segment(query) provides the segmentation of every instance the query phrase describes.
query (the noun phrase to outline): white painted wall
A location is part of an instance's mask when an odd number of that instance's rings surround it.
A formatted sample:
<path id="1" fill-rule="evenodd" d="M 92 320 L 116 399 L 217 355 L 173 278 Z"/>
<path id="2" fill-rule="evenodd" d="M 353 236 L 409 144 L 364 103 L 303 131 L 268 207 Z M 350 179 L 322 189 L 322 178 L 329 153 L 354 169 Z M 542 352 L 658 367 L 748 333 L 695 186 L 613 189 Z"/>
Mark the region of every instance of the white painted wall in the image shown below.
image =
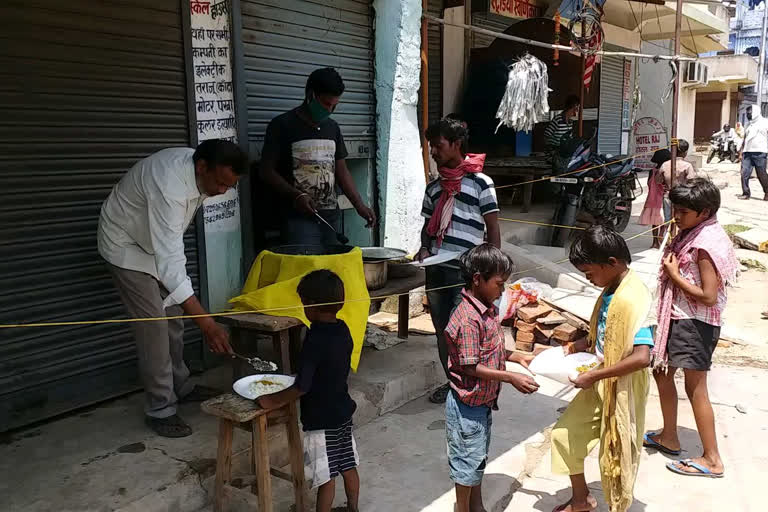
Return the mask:
<path id="1" fill-rule="evenodd" d="M 420 233 L 423 223 L 420 213 L 426 183 L 424 173 L 417 117 L 418 94 L 420 83 L 420 42 L 421 0 L 373 0 L 376 13 L 375 68 L 377 125 L 377 165 L 382 217 L 380 225 L 383 245 L 415 252 L 420 244 Z"/>
<path id="2" fill-rule="evenodd" d="M 671 69 L 668 64 L 662 61 L 655 63 L 651 60 L 640 59 L 637 61 L 639 68 L 637 78 L 641 96 L 641 100 L 635 118 L 651 117 L 657 119 L 667 131 L 668 135 L 671 128 L 672 104 L 672 96 L 662 102 L 662 97 L 665 92 L 672 75 Z M 671 55 L 670 41 L 656 41 L 652 43 L 644 42 L 641 47 L 641 53 Z"/>

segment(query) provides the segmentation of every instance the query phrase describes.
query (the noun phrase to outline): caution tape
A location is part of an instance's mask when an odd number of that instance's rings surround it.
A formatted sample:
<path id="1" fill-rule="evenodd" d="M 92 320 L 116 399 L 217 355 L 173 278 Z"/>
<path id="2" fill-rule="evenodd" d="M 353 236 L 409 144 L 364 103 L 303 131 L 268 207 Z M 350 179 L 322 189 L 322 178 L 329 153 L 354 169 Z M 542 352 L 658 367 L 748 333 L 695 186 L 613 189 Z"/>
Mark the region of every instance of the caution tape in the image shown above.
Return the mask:
<path id="1" fill-rule="evenodd" d="M 306 306 L 302 304 L 290 306 L 267 308 L 258 310 L 236 311 L 228 311 L 195 315 L 181 315 L 157 317 L 114 319 L 71 321 L 10 324 L 0 324 L 0 329 L 44 327 L 59 327 L 116 324 L 162 321 L 182 319 L 217 318 L 217 317 L 254 314 L 272 313 L 309 307 L 319 307 L 369 301 L 371 300 L 378 301 L 414 294 L 418 294 L 465 286 L 465 282 L 432 288 L 422 291 L 412 291 L 372 298 L 347 299 L 343 301 L 330 302 L 310 305 Z M 551 262 L 535 267 L 512 273 L 510 277 L 516 276 L 546 268 L 550 265 L 563 263 L 570 260 L 566 258 L 559 261 Z M 632 236 L 624 240 L 629 241 L 651 232 L 657 228 L 653 228 Z M 669 221 L 661 225 L 668 224 L 673 221 Z"/>

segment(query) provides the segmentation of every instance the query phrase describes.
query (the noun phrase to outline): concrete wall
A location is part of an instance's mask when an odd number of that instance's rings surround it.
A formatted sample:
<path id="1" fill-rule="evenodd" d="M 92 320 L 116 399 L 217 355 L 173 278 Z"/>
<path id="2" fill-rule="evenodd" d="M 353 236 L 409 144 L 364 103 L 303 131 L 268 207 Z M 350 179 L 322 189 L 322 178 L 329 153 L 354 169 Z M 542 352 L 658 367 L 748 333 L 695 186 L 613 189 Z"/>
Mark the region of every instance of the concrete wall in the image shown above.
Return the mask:
<path id="1" fill-rule="evenodd" d="M 377 108 L 377 163 L 381 218 L 380 227 L 382 244 L 414 252 L 420 246 L 419 235 L 423 223 L 420 216 L 421 205 L 426 184 L 425 180 L 417 118 L 417 106 L 420 81 L 420 34 L 421 0 L 373 0 L 376 13 L 375 70 Z"/>
<path id="2" fill-rule="evenodd" d="M 206 199 L 203 205 L 203 213 L 207 267 L 200 272 L 207 272 L 208 282 L 208 296 L 202 298 L 207 300 L 210 312 L 218 312 L 228 308 L 228 299 L 239 293 L 243 282 L 242 269 L 242 243 L 239 194 L 237 189 L 231 189 L 226 194 Z M 234 120 L 234 99 L 232 90 L 212 93 L 199 91 L 196 87 L 195 97 L 198 107 L 213 102 L 213 108 L 195 108 L 196 121 L 216 120 L 216 127 L 212 129 L 197 123 L 197 136 L 198 142 L 214 138 L 222 138 L 236 141 L 236 130 Z M 193 57 L 195 65 L 216 64 L 223 66 L 225 72 L 217 77 L 217 83 L 232 83 L 232 68 L 230 40 L 208 40 L 207 30 L 230 30 L 229 16 L 218 16 L 214 18 L 210 10 L 206 13 L 198 13 L 193 10 L 191 17 L 191 25 L 193 29 L 208 29 L 202 34 L 193 35 L 192 46 L 206 48 L 210 45 L 227 48 L 226 56 L 219 56 L 218 50 L 215 57 L 205 56 L 197 56 Z M 195 76 L 195 83 L 206 82 L 211 78 Z M 219 123 L 228 120 L 232 122 Z"/>
<path id="3" fill-rule="evenodd" d="M 696 95 L 697 89 L 682 87 L 679 95 L 678 114 L 678 138 L 684 139 L 692 145 L 694 138 L 694 127 L 695 115 Z"/>
<path id="4" fill-rule="evenodd" d="M 443 76 L 442 80 L 443 100 L 443 109 L 445 113 L 460 111 L 462 96 L 464 86 L 464 57 L 465 35 L 464 29 L 445 25 L 443 35 Z M 464 23 L 464 6 L 460 7 L 444 9 L 444 17 L 448 21 Z"/>

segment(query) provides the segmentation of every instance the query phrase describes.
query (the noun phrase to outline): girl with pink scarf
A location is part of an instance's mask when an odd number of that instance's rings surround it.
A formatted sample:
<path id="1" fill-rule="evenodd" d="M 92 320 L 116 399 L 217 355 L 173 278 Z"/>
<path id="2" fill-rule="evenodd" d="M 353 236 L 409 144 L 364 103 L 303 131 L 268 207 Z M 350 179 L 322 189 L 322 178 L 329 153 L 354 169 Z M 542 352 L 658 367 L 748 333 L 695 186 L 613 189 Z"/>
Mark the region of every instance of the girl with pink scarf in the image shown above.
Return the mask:
<path id="1" fill-rule="evenodd" d="M 671 190 L 669 196 L 674 209 L 674 219 L 680 231 L 665 250 L 662 268 L 659 275 L 658 325 L 653 353 L 654 374 L 658 387 L 664 424 L 662 431 L 645 433 L 643 445 L 670 455 L 679 455 L 681 451 L 677 430 L 677 414 L 678 400 L 674 377 L 677 369 L 682 367 L 685 377 L 685 388 L 693 410 L 703 447 L 703 456 L 667 463 L 668 470 L 682 475 L 715 478 L 723 477 L 724 471 L 716 439 L 714 415 L 707 391 L 707 376 L 719 337 L 722 316 L 727 300 L 726 288 L 735 281 L 738 265 L 731 240 L 717 221 L 716 213 L 720 205 L 720 191 L 708 178 L 696 178 Z"/>

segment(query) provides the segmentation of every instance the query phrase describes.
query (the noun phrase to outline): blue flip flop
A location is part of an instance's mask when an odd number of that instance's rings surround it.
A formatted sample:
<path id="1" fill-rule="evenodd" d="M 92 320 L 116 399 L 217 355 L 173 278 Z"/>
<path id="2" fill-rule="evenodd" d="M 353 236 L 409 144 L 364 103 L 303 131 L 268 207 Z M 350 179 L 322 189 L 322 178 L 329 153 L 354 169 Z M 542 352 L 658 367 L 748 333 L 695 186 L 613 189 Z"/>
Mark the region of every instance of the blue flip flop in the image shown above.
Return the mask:
<path id="1" fill-rule="evenodd" d="M 649 448 L 657 450 L 668 455 L 674 456 L 678 456 L 681 454 L 681 450 L 673 450 L 668 448 L 653 440 L 651 437 L 652 436 L 658 433 L 649 431 L 644 434 L 644 438 L 643 446 Z"/>
<path id="2" fill-rule="evenodd" d="M 723 478 L 725 473 L 715 473 L 702 465 L 694 462 L 690 459 L 683 459 L 675 462 L 671 462 L 666 464 L 667 469 L 677 474 L 689 476 L 712 478 Z M 686 466 L 696 469 L 699 472 L 691 472 L 680 469 L 675 464 L 680 463 Z"/>

